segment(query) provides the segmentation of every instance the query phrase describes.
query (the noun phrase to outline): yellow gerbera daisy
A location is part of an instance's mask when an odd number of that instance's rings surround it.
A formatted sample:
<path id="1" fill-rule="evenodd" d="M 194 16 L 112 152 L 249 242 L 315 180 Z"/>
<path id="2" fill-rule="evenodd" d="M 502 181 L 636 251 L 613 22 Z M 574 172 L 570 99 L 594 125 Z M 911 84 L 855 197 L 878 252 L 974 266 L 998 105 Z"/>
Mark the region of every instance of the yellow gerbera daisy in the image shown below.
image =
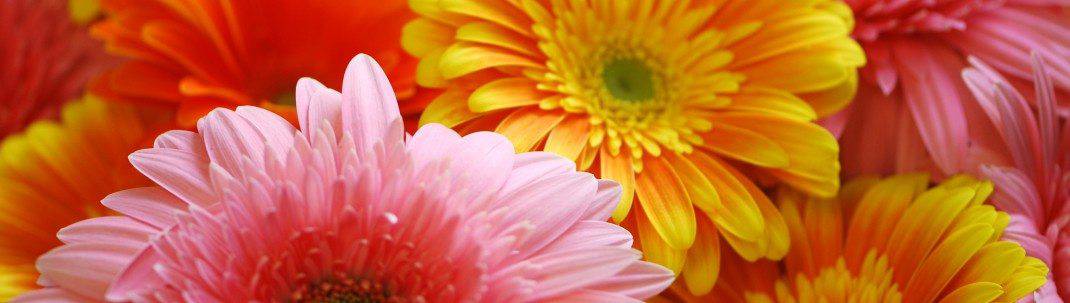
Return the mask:
<path id="1" fill-rule="evenodd" d="M 127 155 L 138 148 L 151 145 L 151 136 L 155 134 L 147 125 L 144 115 L 127 105 L 104 102 L 88 96 L 82 100 L 67 104 L 62 111 L 62 122 L 44 121 L 33 123 L 22 133 L 13 134 L 0 143 L 0 301 L 4 301 L 21 292 L 35 287 L 37 274 L 33 264 L 39 255 L 61 244 L 55 233 L 63 227 L 87 218 L 106 214 L 106 209 L 100 203 L 101 198 L 115 191 L 145 185 L 149 182 L 139 175 L 127 161 Z"/>
<path id="2" fill-rule="evenodd" d="M 535 0 L 411 0 L 411 8 L 421 16 L 403 29 L 403 47 L 421 59 L 417 72 L 417 83 L 444 90 L 426 109 L 420 123 L 436 122 L 466 130 L 493 129 L 509 137 L 518 150 L 544 149 L 575 160 L 581 168 L 622 183 L 626 192 L 613 217 L 619 223 L 634 212 L 644 252 L 652 260 L 684 273 L 692 292 L 706 293 L 714 283 L 721 237 L 748 260 L 782 257 L 788 245 L 787 233 L 775 208 L 743 171 L 779 180 L 814 195 L 831 196 L 839 189 L 836 139 L 812 121 L 841 109 L 855 93 L 856 69 L 865 62 L 860 47 L 848 37 L 852 27 L 849 7 L 837 1 L 809 0 L 711 0 L 707 1 Z"/>
<path id="3" fill-rule="evenodd" d="M 1014 242 L 998 240 L 1009 221 L 1009 215 L 983 203 L 993 191 L 992 184 L 964 176 L 956 176 L 931 189 L 927 189 L 929 179 L 925 174 L 895 176 L 882 180 L 863 178 L 846 184 L 838 199 L 807 198 L 796 192 L 783 191 L 779 196 L 780 209 L 791 232 L 791 250 L 782 262 L 764 261 L 749 263 L 736 257 L 725 257 L 723 274 L 714 291 L 705 297 L 693 297 L 679 286 L 665 296 L 689 302 L 1014 302 L 1040 288 L 1049 270 L 1041 260 L 1026 256 L 1025 250 Z"/>

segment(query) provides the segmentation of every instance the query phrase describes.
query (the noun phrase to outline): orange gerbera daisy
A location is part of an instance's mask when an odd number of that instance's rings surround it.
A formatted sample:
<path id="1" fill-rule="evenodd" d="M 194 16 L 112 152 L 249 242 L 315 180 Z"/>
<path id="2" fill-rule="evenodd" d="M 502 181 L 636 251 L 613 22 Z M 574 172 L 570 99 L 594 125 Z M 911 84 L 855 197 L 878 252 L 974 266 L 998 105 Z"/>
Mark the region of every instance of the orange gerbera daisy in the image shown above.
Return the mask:
<path id="1" fill-rule="evenodd" d="M 110 99 L 169 103 L 177 106 L 177 120 L 184 126 L 191 126 L 204 114 L 216 107 L 234 107 L 238 105 L 259 105 L 295 119 L 293 85 L 302 76 L 324 79 L 327 86 L 338 90 L 347 61 L 358 53 L 367 53 L 377 58 L 388 74 L 399 97 L 403 114 L 417 114 L 424 105 L 415 100 L 403 101 L 415 92 L 413 77 L 416 61 L 401 50 L 398 38 L 402 27 L 411 14 L 402 0 L 308 0 L 300 1 L 278 0 L 245 0 L 241 1 L 195 0 L 164 1 L 158 0 L 101 0 L 101 7 L 107 18 L 93 28 L 92 34 L 105 40 L 107 51 L 132 59 L 95 82 L 93 92 Z"/>
<path id="2" fill-rule="evenodd" d="M 927 189 L 929 180 L 925 174 L 895 176 L 881 180 L 862 178 L 846 184 L 838 199 L 805 198 L 796 192 L 783 191 L 779 196 L 780 207 L 792 236 L 791 250 L 782 262 L 765 261 L 749 263 L 736 257 L 725 257 L 723 275 L 712 293 L 705 297 L 693 297 L 680 287 L 663 295 L 685 302 L 960 302 L 1014 302 L 1039 288 L 1046 280 L 1048 269 L 1041 260 L 1026 256 L 1025 250 L 1014 242 L 998 240 L 1009 222 L 1009 215 L 983 203 L 993 191 L 992 184 L 964 176 L 956 176 L 931 189 Z"/>
<path id="3" fill-rule="evenodd" d="M 404 48 L 421 59 L 416 75 L 418 84 L 445 90 L 426 109 L 420 123 L 436 122 L 464 129 L 494 129 L 510 138 L 518 150 L 543 149 L 575 160 L 579 166 L 624 184 L 625 193 L 613 217 L 618 223 L 633 211 L 643 248 L 648 258 L 683 273 L 693 292 L 707 292 L 715 279 L 720 236 L 747 259 L 782 257 L 789 241 L 779 213 L 743 171 L 765 175 L 816 195 L 831 196 L 838 190 L 837 144 L 831 135 L 812 121 L 842 108 L 854 94 L 857 67 L 865 63 L 861 48 L 848 37 L 852 27 L 849 7 L 837 1 L 728 0 L 671 1 L 667 0 L 456 1 L 409 1 L 420 17 L 407 25 L 401 38 Z M 633 195 L 637 197 L 639 212 L 632 210 Z"/>
<path id="4" fill-rule="evenodd" d="M 0 144 L 0 301 L 5 301 L 21 292 L 34 287 L 37 276 L 34 263 L 38 256 L 61 244 L 56 238 L 56 232 L 63 227 L 87 218 L 106 214 L 106 209 L 100 203 L 101 199 L 112 192 L 149 184 L 127 161 L 127 155 L 139 148 L 151 145 L 151 139 L 156 133 L 150 128 L 145 109 L 135 109 L 128 105 L 104 102 L 87 96 L 81 101 L 72 102 L 65 106 L 61 114 L 62 122 L 44 121 L 33 123 L 24 132 L 11 135 Z"/>

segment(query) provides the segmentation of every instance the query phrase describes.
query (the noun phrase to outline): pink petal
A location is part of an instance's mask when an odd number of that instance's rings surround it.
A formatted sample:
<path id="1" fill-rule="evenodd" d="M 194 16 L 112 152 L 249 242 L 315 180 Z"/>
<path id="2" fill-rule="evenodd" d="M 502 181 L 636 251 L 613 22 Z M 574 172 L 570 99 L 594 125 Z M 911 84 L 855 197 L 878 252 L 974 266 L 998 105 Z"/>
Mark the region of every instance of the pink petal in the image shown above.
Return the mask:
<path id="1" fill-rule="evenodd" d="M 586 203 L 594 194 L 598 184 L 590 174 L 582 173 L 573 173 L 551 177 L 537 181 L 520 188 L 513 192 L 503 193 L 499 200 L 501 205 L 509 205 L 502 217 L 502 222 L 529 222 L 536 228 L 519 246 L 517 250 L 524 253 L 515 256 L 519 258 L 523 258 L 539 250 L 556 239 L 578 221 L 586 208 Z"/>
<path id="2" fill-rule="evenodd" d="M 164 148 L 175 149 L 203 156 L 207 160 L 207 154 L 204 145 L 203 140 L 199 134 L 190 131 L 182 130 L 171 130 L 157 137 L 154 144 L 154 147 L 159 148 Z"/>
<path id="3" fill-rule="evenodd" d="M 342 93 L 342 122 L 348 134 L 352 135 L 359 155 L 369 152 L 375 143 L 386 140 L 403 140 L 403 134 L 395 134 L 389 133 L 391 124 L 402 123 L 394 92 L 382 69 L 376 61 L 367 55 L 359 54 L 351 60 L 344 75 Z"/>
<path id="4" fill-rule="evenodd" d="M 212 189 L 208 169 L 209 163 L 203 158 L 192 153 L 171 149 L 155 148 L 137 151 L 130 155 L 130 161 L 136 169 L 153 181 L 187 203 L 205 206 L 215 202 L 215 195 Z"/>
<path id="5" fill-rule="evenodd" d="M 46 288 L 30 291 L 22 294 L 16 298 L 12 299 L 11 303 L 66 303 L 93 302 L 87 298 L 79 296 L 76 294 L 60 288 Z"/>
<path id="6" fill-rule="evenodd" d="M 107 207 L 132 218 L 160 229 L 164 229 L 177 223 L 175 214 L 187 212 L 187 204 L 178 199 L 169 192 L 158 187 L 145 187 L 126 190 L 114 193 L 104 198 L 101 202 Z"/>
<path id="7" fill-rule="evenodd" d="M 632 247 L 633 240 L 631 233 L 618 225 L 602 221 L 583 221 L 577 223 L 567 232 L 542 248 L 536 255 L 541 254 L 547 254 L 565 251 L 578 250 L 608 246 L 626 248 Z"/>
<path id="8" fill-rule="evenodd" d="M 585 289 L 557 297 L 545 300 L 549 302 L 562 303 L 572 302 L 577 303 L 641 303 L 642 301 L 617 293 Z"/>
<path id="9" fill-rule="evenodd" d="M 648 262 L 636 262 L 631 265 L 614 276 L 589 287 L 589 289 L 593 289 L 626 295 L 638 299 L 644 299 L 652 297 L 663 291 L 671 285 L 675 277 L 671 271 L 661 266 Z"/>
<path id="10" fill-rule="evenodd" d="M 966 141 L 968 137 L 965 115 L 962 102 L 969 97 L 957 76 L 962 66 L 959 55 L 946 48 L 925 43 L 901 41 L 894 49 L 900 73 L 905 101 L 921 134 L 922 139 L 934 162 L 945 173 L 956 173 L 961 167 L 961 160 L 967 158 Z"/>
<path id="11" fill-rule="evenodd" d="M 640 258 L 639 253 L 629 248 L 606 247 L 576 251 L 568 251 L 536 256 L 528 261 L 538 267 L 535 289 L 531 301 L 537 301 L 541 299 L 554 297 L 568 292 L 585 288 L 593 283 L 613 276 L 633 264 Z"/>
<path id="12" fill-rule="evenodd" d="M 109 243 L 79 243 L 65 245 L 53 250 L 39 258 L 37 262 L 37 267 L 41 274 L 47 276 L 49 280 L 61 287 L 79 295 L 100 300 L 104 299 L 104 294 L 109 284 L 124 267 L 128 264 L 132 257 L 138 250 L 137 248 Z"/>
<path id="13" fill-rule="evenodd" d="M 203 136 L 207 152 L 212 163 L 218 164 L 232 175 L 240 176 L 243 158 L 247 158 L 255 163 L 260 163 L 264 158 L 266 140 L 253 124 L 237 113 L 229 110 L 219 108 L 209 113 L 198 122 L 199 133 Z"/>
<path id="14" fill-rule="evenodd" d="M 312 136 L 317 135 L 323 123 L 331 124 L 331 130 L 336 131 L 341 130 L 341 94 L 334 90 L 326 87 L 316 80 L 309 78 L 301 78 L 298 82 L 295 95 L 296 99 L 298 115 L 302 132 L 312 141 Z"/>
<path id="15" fill-rule="evenodd" d="M 605 221 L 610 217 L 617 204 L 620 200 L 622 189 L 621 185 L 615 181 L 609 180 L 598 180 L 598 188 L 596 193 L 592 200 L 591 205 L 579 219 L 584 220 Z"/>
<path id="16" fill-rule="evenodd" d="M 296 130 L 291 123 L 287 121 L 278 115 L 263 108 L 251 106 L 239 106 L 236 110 L 237 114 L 250 121 L 255 130 L 260 133 L 261 137 L 265 139 L 266 145 L 274 150 L 276 154 L 283 155 L 293 146 L 293 140 Z"/>
<path id="17" fill-rule="evenodd" d="M 58 230 L 57 237 L 66 244 L 89 243 L 106 243 L 117 246 L 129 247 L 136 250 L 146 246 L 150 238 L 159 232 L 159 230 L 130 218 L 121 216 L 109 216 L 87 219 Z"/>

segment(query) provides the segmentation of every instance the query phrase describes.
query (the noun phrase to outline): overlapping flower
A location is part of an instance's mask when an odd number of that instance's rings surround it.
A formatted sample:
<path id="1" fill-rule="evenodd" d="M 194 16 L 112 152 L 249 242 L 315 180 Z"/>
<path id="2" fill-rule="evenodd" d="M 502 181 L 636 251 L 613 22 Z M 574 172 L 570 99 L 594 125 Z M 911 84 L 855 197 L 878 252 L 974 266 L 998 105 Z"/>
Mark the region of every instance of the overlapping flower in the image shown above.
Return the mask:
<path id="1" fill-rule="evenodd" d="M 553 152 L 576 161 L 580 167 L 621 182 L 626 192 L 613 217 L 619 223 L 630 215 L 648 258 L 684 274 L 695 293 L 707 292 L 715 281 L 721 238 L 748 259 L 779 258 L 786 252 L 788 240 L 780 215 L 744 170 L 751 170 L 816 195 L 831 196 L 838 188 L 838 149 L 831 135 L 811 121 L 841 109 L 852 98 L 856 81 L 855 69 L 864 63 L 860 47 L 847 37 L 852 27 L 846 5 L 832 1 L 589 1 L 414 1 L 411 8 L 422 16 L 408 24 L 401 40 L 408 51 L 421 58 L 416 82 L 445 90 L 424 112 L 421 122 L 437 122 L 463 129 L 492 129 L 510 138 L 520 151 L 536 149 Z"/>

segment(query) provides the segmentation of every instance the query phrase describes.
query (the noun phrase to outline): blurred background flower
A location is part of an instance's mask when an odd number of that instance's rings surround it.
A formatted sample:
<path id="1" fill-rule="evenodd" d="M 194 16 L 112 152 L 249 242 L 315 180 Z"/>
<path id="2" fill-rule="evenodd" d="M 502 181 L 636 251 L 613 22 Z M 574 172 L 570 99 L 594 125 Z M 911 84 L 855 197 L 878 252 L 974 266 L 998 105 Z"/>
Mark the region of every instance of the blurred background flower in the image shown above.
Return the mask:
<path id="1" fill-rule="evenodd" d="M 858 96 L 850 108 L 826 123 L 834 133 L 840 134 L 844 171 L 849 176 L 873 173 L 882 174 L 923 170 L 934 172 L 937 177 L 963 172 L 973 155 L 969 154 L 968 145 L 993 143 L 977 141 L 996 131 L 983 123 L 971 123 L 966 120 L 984 119 L 984 115 L 959 78 L 960 71 L 967 66 L 966 56 L 975 56 L 990 63 L 994 68 L 1022 82 L 1029 79 L 1029 53 L 1036 50 L 1048 63 L 1054 85 L 1058 90 L 1070 91 L 1070 2 L 1059 0 L 956 0 L 940 1 L 918 0 L 846 0 L 853 10 L 857 25 L 852 35 L 866 50 L 868 64 L 863 70 Z"/>
<path id="2" fill-rule="evenodd" d="M 993 198 L 994 206 L 1012 215 L 1005 238 L 1022 244 L 1030 255 L 1038 258 L 1053 269 L 1048 281 L 1034 300 L 1038 302 L 1062 302 L 1070 297 L 1070 169 L 1070 122 L 1057 116 L 1056 91 L 1048 70 L 1051 66 L 1038 56 L 1034 56 L 1032 81 L 1037 85 L 1031 96 L 1021 93 L 994 69 L 971 57 L 972 67 L 963 72 L 963 78 L 989 119 L 998 131 L 987 135 L 1003 145 L 989 146 L 971 145 L 983 158 L 969 164 L 969 168 L 995 183 L 996 192 Z M 1034 298 L 1030 297 L 1024 302 L 1033 302 Z M 1031 105 L 1036 104 L 1036 111 Z"/>
<path id="3" fill-rule="evenodd" d="M 113 100 L 164 104 L 177 108 L 177 121 L 188 128 L 212 108 L 242 105 L 258 105 L 282 114 L 295 122 L 293 84 L 302 76 L 326 79 L 325 85 L 338 89 L 346 61 L 357 53 L 369 53 L 378 58 L 388 72 L 399 97 L 404 100 L 414 94 L 413 71 L 417 62 L 402 51 L 398 39 L 401 28 L 411 15 L 404 0 L 314 0 L 300 1 L 278 0 L 200 1 L 101 0 L 101 8 L 106 17 L 91 33 L 105 41 L 108 52 L 131 59 L 93 84 L 93 92 Z M 403 114 L 416 114 L 424 106 L 418 101 L 402 101 Z"/>
<path id="4" fill-rule="evenodd" d="M 984 203 L 993 190 L 992 184 L 963 175 L 951 178 L 932 188 L 928 188 L 929 179 L 925 174 L 896 175 L 885 179 L 860 178 L 846 184 L 837 199 L 810 198 L 793 191 L 782 191 L 778 196 L 778 203 L 792 236 L 791 250 L 782 262 L 762 261 L 750 263 L 731 255 L 726 256 L 722 276 L 713 292 L 705 297 L 692 297 L 678 285 L 661 299 L 690 302 L 1013 302 L 1028 295 L 1044 283 L 1048 269 L 1041 260 L 1027 256 L 1025 250 L 1014 242 L 998 240 L 1008 223 L 1008 215 Z"/>
<path id="5" fill-rule="evenodd" d="M 105 215 L 109 213 L 100 203 L 101 198 L 115 191 L 144 185 L 149 181 L 138 174 L 128 162 L 127 157 L 133 151 L 151 144 L 151 139 L 157 132 L 152 129 L 153 120 L 163 120 L 130 105 L 105 102 L 90 96 L 64 106 L 60 121 L 39 121 L 28 127 L 25 131 L 11 135 L 0 144 L 0 283 L 0 301 L 4 301 L 21 292 L 36 287 L 37 275 L 33 265 L 38 256 L 62 244 L 55 236 L 60 228 L 87 218 Z"/>
<path id="6" fill-rule="evenodd" d="M 860 47 L 848 37 L 851 30 L 850 9 L 841 2 L 760 0 L 741 1 L 589 1 L 410 1 L 413 10 L 422 17 L 406 25 L 402 38 L 404 48 L 421 59 L 416 78 L 419 84 L 444 90 L 426 109 L 420 123 L 438 122 L 465 131 L 494 130 L 508 136 L 519 151 L 546 150 L 576 161 L 580 168 L 623 183 L 624 196 L 612 218 L 636 231 L 647 258 L 683 274 L 691 291 L 707 293 L 716 279 L 722 238 L 747 259 L 782 257 L 789 241 L 781 217 L 748 174 L 757 173 L 816 195 L 831 196 L 839 189 L 836 139 L 811 121 L 843 108 L 854 95 L 857 68 L 865 62 Z"/>
<path id="7" fill-rule="evenodd" d="M 0 138 L 21 130 L 34 121 L 43 118 L 56 118 L 63 104 L 80 97 L 85 84 L 89 79 L 117 62 L 105 54 L 99 42 L 91 40 L 85 28 L 71 20 L 65 0 L 5 0 L 0 3 L 0 74 Z"/>

